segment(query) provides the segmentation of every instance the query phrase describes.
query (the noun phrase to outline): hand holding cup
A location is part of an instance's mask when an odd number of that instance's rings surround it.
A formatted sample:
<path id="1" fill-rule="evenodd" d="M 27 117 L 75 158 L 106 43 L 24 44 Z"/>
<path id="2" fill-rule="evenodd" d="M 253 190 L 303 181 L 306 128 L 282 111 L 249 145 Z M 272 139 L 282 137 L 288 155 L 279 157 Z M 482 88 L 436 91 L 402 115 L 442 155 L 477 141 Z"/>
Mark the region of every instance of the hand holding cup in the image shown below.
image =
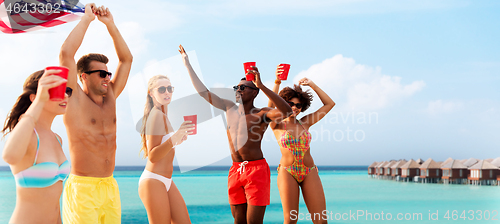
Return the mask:
<path id="1" fill-rule="evenodd" d="M 192 130 L 196 129 L 194 124 L 192 124 L 192 121 L 184 121 L 181 125 L 180 127 L 171 137 L 172 144 L 175 146 L 180 144 L 186 140 L 188 135 L 192 134 Z"/>
<path id="2" fill-rule="evenodd" d="M 246 74 L 250 73 L 248 74 L 253 74 L 254 78 L 254 80 L 252 80 L 252 81 L 256 87 L 260 89 L 261 85 L 262 87 L 261 77 L 260 79 L 260 74 L 257 67 L 255 66 L 251 66 L 250 68 L 252 69 Z M 249 81 L 251 80 L 246 80 Z"/>
<path id="3" fill-rule="evenodd" d="M 35 100 L 36 99 L 42 102 L 45 102 L 49 100 L 60 100 L 64 99 L 65 89 L 66 91 L 67 73 L 67 68 L 63 67 L 53 66 L 55 67 L 47 67 L 44 72 L 39 81 Z M 61 73 L 64 73 L 64 69 L 66 69 L 66 78 L 60 76 Z M 54 98 L 56 94 L 58 97 Z M 62 90 L 62 94 L 60 93 Z"/>

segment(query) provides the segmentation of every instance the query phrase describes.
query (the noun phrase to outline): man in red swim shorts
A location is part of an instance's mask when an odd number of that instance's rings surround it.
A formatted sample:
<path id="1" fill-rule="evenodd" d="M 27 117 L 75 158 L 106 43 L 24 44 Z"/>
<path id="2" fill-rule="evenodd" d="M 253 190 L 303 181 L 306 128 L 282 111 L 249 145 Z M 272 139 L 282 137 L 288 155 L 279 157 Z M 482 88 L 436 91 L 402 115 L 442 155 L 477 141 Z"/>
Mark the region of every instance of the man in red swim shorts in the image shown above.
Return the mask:
<path id="1" fill-rule="evenodd" d="M 199 94 L 207 101 L 215 107 L 220 109 L 226 112 L 227 126 L 227 132 L 233 163 L 233 165 L 229 171 L 228 184 L 229 202 L 231 206 L 231 211 L 236 223 L 263 223 L 266 206 L 270 204 L 270 170 L 261 150 L 261 142 L 265 131 L 271 121 L 279 122 L 293 113 L 291 107 L 278 95 L 262 84 L 257 67 L 253 66 L 251 70 L 246 74 L 253 74 L 256 78 L 252 81 L 247 81 L 244 77 L 234 89 L 237 103 L 235 103 L 231 100 L 223 99 L 208 90 L 197 76 L 190 64 L 187 55 L 181 45 L 180 51 L 188 71 L 193 84 Z M 258 108 L 254 107 L 254 100 L 259 92 L 260 89 L 275 105 L 277 109 L 267 107 L 263 108 Z"/>

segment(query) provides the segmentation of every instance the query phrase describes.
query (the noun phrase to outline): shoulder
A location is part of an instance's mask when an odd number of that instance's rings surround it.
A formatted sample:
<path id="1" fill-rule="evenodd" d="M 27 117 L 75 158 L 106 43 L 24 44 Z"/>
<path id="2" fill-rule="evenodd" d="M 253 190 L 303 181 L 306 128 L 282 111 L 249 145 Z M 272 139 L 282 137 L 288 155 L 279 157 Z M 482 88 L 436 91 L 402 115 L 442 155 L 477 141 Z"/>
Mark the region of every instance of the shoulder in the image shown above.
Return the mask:
<path id="1" fill-rule="evenodd" d="M 157 122 L 163 120 L 164 114 L 163 112 L 154 107 L 153 107 L 150 112 L 147 119 L 147 123 L 153 122 Z"/>
<path id="2" fill-rule="evenodd" d="M 146 129 L 146 135 L 165 135 L 166 133 L 165 129 L 165 125 L 163 121 L 164 115 L 161 111 L 155 108 L 153 108 L 150 113 L 147 119 L 146 126 L 145 131 Z"/>

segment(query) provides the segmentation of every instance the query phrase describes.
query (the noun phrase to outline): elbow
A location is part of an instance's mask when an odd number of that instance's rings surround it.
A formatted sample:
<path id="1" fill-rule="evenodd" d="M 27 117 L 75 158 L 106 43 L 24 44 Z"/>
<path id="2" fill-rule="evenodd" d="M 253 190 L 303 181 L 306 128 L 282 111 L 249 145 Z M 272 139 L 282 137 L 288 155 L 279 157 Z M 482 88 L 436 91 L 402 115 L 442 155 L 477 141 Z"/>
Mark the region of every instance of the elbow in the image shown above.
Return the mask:
<path id="1" fill-rule="evenodd" d="M 3 160 L 7 163 L 11 165 L 16 164 L 18 161 L 19 163 L 19 158 L 16 158 L 16 156 L 4 152 L 2 156 Z"/>
<path id="2" fill-rule="evenodd" d="M 59 59 L 60 61 L 64 61 L 67 58 L 71 57 L 71 52 L 70 54 L 69 50 L 65 49 L 64 46 L 63 46 L 61 50 L 59 55 Z"/>
<path id="3" fill-rule="evenodd" d="M 133 61 L 133 57 L 131 53 L 129 53 L 129 54 L 121 58 L 120 59 L 121 62 L 124 63 L 132 63 Z"/>
<path id="4" fill-rule="evenodd" d="M 156 157 L 156 156 L 149 155 L 148 157 L 150 162 L 152 163 L 156 163 L 158 160 Z"/>
<path id="5" fill-rule="evenodd" d="M 155 154 L 157 153 L 151 152 L 150 152 L 148 156 L 148 158 L 151 163 L 155 163 L 159 161 L 159 159 L 157 155 Z"/>

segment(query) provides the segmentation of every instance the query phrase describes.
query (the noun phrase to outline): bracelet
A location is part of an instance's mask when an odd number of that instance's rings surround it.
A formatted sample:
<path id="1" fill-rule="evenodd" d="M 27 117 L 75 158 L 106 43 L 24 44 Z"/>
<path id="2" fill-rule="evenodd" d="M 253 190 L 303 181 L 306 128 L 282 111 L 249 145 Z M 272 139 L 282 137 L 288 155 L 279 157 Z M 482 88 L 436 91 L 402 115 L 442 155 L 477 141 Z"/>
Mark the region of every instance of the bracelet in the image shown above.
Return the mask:
<path id="1" fill-rule="evenodd" d="M 275 84 L 281 84 L 281 80 L 277 79 L 276 81 L 275 79 Z"/>
<path id="2" fill-rule="evenodd" d="M 20 120 L 25 117 L 26 115 L 29 119 L 30 117 L 33 124 L 33 126 L 36 126 L 36 122 L 33 116 L 29 114 L 25 114 L 27 113 L 23 114 L 19 117 L 19 121 Z"/>

